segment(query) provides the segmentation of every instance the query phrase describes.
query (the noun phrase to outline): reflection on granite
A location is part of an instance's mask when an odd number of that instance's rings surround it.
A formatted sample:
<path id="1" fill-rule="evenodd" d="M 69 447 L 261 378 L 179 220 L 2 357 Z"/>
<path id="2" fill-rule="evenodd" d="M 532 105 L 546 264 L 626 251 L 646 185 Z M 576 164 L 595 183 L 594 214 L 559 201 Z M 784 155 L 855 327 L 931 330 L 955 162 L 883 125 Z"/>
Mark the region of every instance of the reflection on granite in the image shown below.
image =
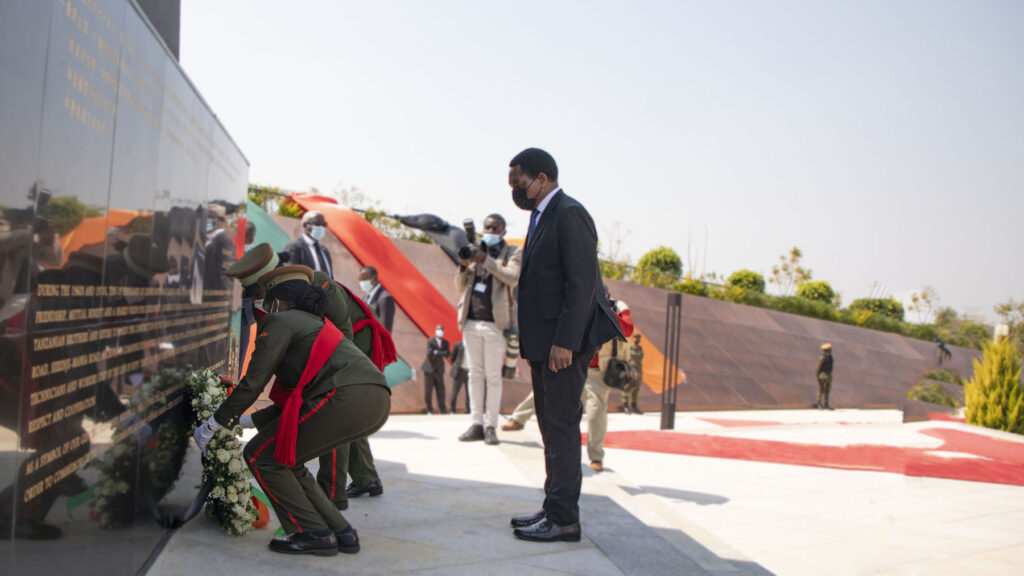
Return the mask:
<path id="1" fill-rule="evenodd" d="M 236 231 L 243 226 L 248 163 L 132 3 L 125 0 L 56 0 L 0 4 L 0 150 L 0 539 L 0 573 L 74 573 L 130 574 L 142 567 L 166 532 L 167 519 L 187 505 L 194 488 L 180 486 L 191 422 L 184 383 L 192 367 L 209 367 L 232 377 L 237 370 L 229 322 L 240 297 L 222 271 L 234 258 L 239 245 Z"/>

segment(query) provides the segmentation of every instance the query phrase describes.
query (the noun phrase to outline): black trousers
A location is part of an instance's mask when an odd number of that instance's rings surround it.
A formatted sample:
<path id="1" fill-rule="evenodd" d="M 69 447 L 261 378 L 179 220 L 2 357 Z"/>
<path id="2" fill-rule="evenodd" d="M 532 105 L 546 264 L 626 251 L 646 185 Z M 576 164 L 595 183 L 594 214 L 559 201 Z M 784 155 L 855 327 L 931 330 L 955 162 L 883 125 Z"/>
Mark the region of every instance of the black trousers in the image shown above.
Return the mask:
<path id="1" fill-rule="evenodd" d="M 425 393 L 425 405 L 427 410 L 432 412 L 433 408 L 431 396 L 432 390 L 436 395 L 439 411 L 446 411 L 444 377 L 443 372 L 424 373 Z"/>
<path id="2" fill-rule="evenodd" d="M 582 454 L 580 425 L 583 409 L 581 399 L 589 363 L 595 354 L 592 348 L 573 354 L 573 360 L 570 366 L 555 373 L 550 370 L 547 360 L 530 362 L 537 419 L 543 441 L 546 471 L 544 510 L 552 521 L 560 525 L 569 525 L 579 521 L 579 499 L 582 481 L 581 460 Z"/>
<path id="3" fill-rule="evenodd" d="M 456 414 L 456 409 L 457 399 L 460 392 L 464 387 L 466 391 L 464 395 L 465 399 L 465 413 L 470 414 L 470 406 L 467 379 L 468 379 L 468 372 L 460 368 L 455 371 L 452 380 L 452 393 L 450 399 L 450 404 L 449 409 L 452 414 Z"/>

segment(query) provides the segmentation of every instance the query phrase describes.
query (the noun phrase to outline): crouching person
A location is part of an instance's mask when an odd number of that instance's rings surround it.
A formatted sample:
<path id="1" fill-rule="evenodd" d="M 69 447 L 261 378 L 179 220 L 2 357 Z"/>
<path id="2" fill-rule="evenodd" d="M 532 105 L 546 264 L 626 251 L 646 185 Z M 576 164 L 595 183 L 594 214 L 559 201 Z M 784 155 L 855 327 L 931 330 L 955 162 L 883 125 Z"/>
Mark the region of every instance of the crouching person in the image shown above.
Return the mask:
<path id="1" fill-rule="evenodd" d="M 270 550 L 283 553 L 329 555 L 359 551 L 358 534 L 323 491 L 303 463 L 378 431 L 387 420 L 390 410 L 390 391 L 382 374 L 364 354 L 329 321 L 321 317 L 330 298 L 322 288 L 309 285 L 314 272 L 305 266 L 287 266 L 265 274 L 260 280 L 266 290 L 264 309 L 269 313 L 258 321 L 256 344 L 246 375 L 216 413 L 196 430 L 195 439 L 203 450 L 218 428 L 239 425 L 257 427 L 258 433 L 243 449 L 244 458 L 270 500 L 286 535 L 269 542 Z M 269 395 L 275 404 L 248 416 L 243 416 L 273 376 L 277 378 Z"/>

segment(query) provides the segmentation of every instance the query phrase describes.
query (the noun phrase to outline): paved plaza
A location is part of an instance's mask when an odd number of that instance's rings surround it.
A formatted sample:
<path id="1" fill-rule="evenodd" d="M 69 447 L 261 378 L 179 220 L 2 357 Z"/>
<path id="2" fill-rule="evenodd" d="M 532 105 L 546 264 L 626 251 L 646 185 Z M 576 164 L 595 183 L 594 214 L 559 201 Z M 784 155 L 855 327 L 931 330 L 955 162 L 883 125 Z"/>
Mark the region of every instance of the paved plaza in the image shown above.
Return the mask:
<path id="1" fill-rule="evenodd" d="M 906 475 L 841 461 L 804 465 L 680 453 L 658 436 L 659 414 L 631 415 L 615 413 L 609 417 L 609 447 L 649 439 L 642 449 L 608 447 L 604 472 L 595 474 L 584 464 L 581 543 L 541 544 L 514 539 L 508 517 L 537 510 L 542 499 L 543 463 L 539 432 L 533 419 L 522 432 L 500 432 L 501 446 L 457 442 L 456 437 L 469 425 L 467 416 L 395 416 L 370 440 L 386 492 L 379 498 L 353 498 L 346 516 L 359 531 L 363 550 L 357 555 L 285 557 L 266 550 L 277 523 L 239 538 L 227 536 L 202 515 L 175 533 L 148 573 L 154 575 L 222 573 L 265 574 L 436 574 L 453 575 L 578 574 L 587 576 L 684 574 L 724 576 L 854 574 L 1002 575 L 1024 573 L 1024 485 L 1024 473 L 995 483 L 919 476 L 941 466 L 907 468 Z M 711 441 L 767 443 L 787 462 L 786 446 L 803 449 L 845 447 L 926 452 L 951 461 L 989 461 L 990 457 L 950 451 L 937 436 L 964 433 L 991 443 L 1012 459 L 1024 454 L 1023 437 L 983 430 L 958 422 L 903 423 L 898 410 L 781 411 L 677 413 L 676 434 Z"/>

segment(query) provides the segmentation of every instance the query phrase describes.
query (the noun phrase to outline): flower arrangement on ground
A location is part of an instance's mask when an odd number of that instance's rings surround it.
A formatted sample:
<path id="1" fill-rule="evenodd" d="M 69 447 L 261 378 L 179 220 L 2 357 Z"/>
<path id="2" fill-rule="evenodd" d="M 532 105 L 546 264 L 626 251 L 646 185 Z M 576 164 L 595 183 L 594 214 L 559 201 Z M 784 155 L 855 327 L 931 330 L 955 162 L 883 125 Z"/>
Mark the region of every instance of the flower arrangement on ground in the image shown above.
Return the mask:
<path id="1" fill-rule="evenodd" d="M 225 532 L 234 535 L 243 535 L 251 529 L 258 513 L 252 501 L 250 489 L 251 474 L 242 457 L 241 444 L 237 437 L 241 432 L 240 427 L 219 429 L 207 446 L 207 455 L 204 460 L 202 478 L 204 484 L 208 478 L 213 478 L 213 487 L 207 498 L 205 511 L 208 516 L 218 521 Z M 189 381 L 189 389 L 195 421 L 193 425 L 198 426 L 208 420 L 229 394 L 229 390 L 223 384 L 220 377 L 208 369 L 193 371 Z"/>

